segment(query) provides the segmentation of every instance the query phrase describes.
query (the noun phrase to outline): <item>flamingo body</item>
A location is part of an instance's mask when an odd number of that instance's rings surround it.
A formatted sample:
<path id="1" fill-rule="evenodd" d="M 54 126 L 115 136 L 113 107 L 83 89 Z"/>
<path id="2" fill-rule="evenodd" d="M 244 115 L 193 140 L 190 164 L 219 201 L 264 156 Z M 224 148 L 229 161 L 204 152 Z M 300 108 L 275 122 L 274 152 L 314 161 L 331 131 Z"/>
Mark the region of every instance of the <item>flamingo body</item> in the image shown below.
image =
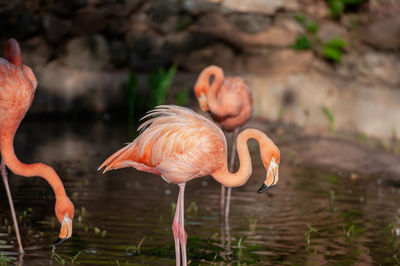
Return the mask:
<path id="1" fill-rule="evenodd" d="M 260 151 L 264 167 L 268 169 L 265 181 L 258 192 L 262 192 L 278 183 L 278 168 L 280 157 L 279 149 L 275 145 L 264 133 L 254 129 L 247 129 L 239 134 L 237 141 L 237 149 L 241 165 L 237 173 L 230 173 L 227 167 L 227 146 L 225 137 L 221 129 L 210 120 L 186 108 L 175 106 L 158 106 L 155 110 L 151 111 L 143 118 L 150 118 L 139 127 L 140 134 L 133 142 L 116 152 L 103 162 L 99 169 L 104 168 L 104 172 L 125 167 L 132 167 L 138 170 L 157 174 L 162 176 L 165 180 L 179 185 L 179 191 L 175 215 L 172 227 L 174 236 L 176 259 L 176 265 L 180 265 L 182 252 L 182 264 L 186 266 L 186 244 L 187 236 L 184 229 L 184 190 L 186 182 L 201 176 L 211 175 L 219 182 L 228 187 L 242 186 L 248 179 L 252 173 L 251 160 L 247 146 L 247 139 L 256 139 L 260 145 Z"/>
<path id="2" fill-rule="evenodd" d="M 222 131 L 214 123 L 202 116 L 193 112 L 189 109 L 172 106 L 164 106 L 150 112 L 146 117 L 157 116 L 144 122 L 139 128 L 141 134 L 131 143 L 108 158 L 99 168 L 105 167 L 104 172 L 113 169 L 128 167 L 133 167 L 141 171 L 154 173 L 160 175 L 168 182 L 178 184 L 187 182 L 194 178 L 207 175 L 215 171 L 223 162 L 226 157 L 226 142 Z"/>
<path id="3" fill-rule="evenodd" d="M 45 179 L 51 186 L 56 196 L 55 211 L 57 217 L 61 224 L 61 228 L 59 238 L 54 245 L 59 244 L 70 238 L 72 234 L 72 221 L 74 214 L 74 206 L 66 194 L 62 182 L 54 169 L 47 165 L 41 163 L 29 164 L 25 164 L 19 161 L 14 152 L 13 141 L 15 133 L 26 113 L 29 109 L 33 100 L 37 85 L 37 81 L 33 72 L 30 67 L 23 65 L 19 45 L 15 39 L 11 39 L 7 41 L 5 48 L 4 58 L 0 58 L 0 147 L 2 159 L 6 165 L 2 164 L 2 176 L 7 190 L 9 190 L 5 168 L 5 165 L 16 174 L 28 177 L 39 176 Z M 19 235 L 16 222 L 13 222 L 16 228 L 17 236 Z M 10 201 L 10 206 L 14 216 L 15 214 L 12 205 Z M 22 245 L 20 245 L 20 253 L 23 253 Z"/>
<path id="4" fill-rule="evenodd" d="M 245 124 L 251 118 L 252 112 L 252 98 L 251 91 L 244 80 L 240 77 L 224 77 L 222 69 L 216 66 L 209 66 L 201 72 L 194 87 L 195 94 L 203 111 L 209 111 L 211 114 L 214 120 L 221 124 L 224 129 L 229 132 Z M 215 77 L 211 85 L 210 84 L 211 75 Z"/>

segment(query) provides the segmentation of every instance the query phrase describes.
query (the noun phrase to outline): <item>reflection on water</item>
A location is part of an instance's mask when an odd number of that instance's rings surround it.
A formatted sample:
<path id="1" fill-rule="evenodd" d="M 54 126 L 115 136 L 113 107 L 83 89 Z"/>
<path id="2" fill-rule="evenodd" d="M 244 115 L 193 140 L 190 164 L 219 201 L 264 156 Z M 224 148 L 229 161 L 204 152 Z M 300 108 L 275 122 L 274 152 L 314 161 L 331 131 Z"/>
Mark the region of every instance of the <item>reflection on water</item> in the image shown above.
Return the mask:
<path id="1" fill-rule="evenodd" d="M 288 265 L 361 264 L 397 264 L 400 260 L 396 236 L 400 231 L 399 207 L 400 199 L 399 189 L 381 184 L 375 179 L 366 180 L 361 177 L 355 180 L 346 175 L 340 175 L 292 166 L 282 162 L 280 184 L 262 195 L 255 193 L 266 174 L 259 158 L 257 145 L 250 143 L 250 147 L 255 158 L 253 176 L 245 186 L 233 190 L 230 225 L 221 225 L 219 217 L 219 205 L 220 185 L 209 177 L 192 181 L 186 186 L 185 205 L 186 228 L 188 235 L 188 257 L 194 265 L 204 262 L 228 265 L 232 263 L 267 265 L 283 264 Z M 127 128 L 114 124 L 54 124 L 46 123 L 34 124 L 24 121 L 16 137 L 16 152 L 23 162 L 43 161 L 55 167 L 63 180 L 76 208 L 73 238 L 51 254 L 51 244 L 57 237 L 59 225 L 54 214 L 54 197 L 48 184 L 40 178 L 22 178 L 10 174 L 10 183 L 20 224 L 26 254 L 19 260 L 25 265 L 51 265 L 80 263 L 80 265 L 127 264 L 173 265 L 175 258 L 171 227 L 178 190 L 177 186 L 165 183 L 160 177 L 130 169 L 124 169 L 104 175 L 96 171 L 99 164 L 109 155 L 129 140 Z M 4 190 L 1 185 L 0 204 L 0 262 L 18 262 L 17 246 Z M 230 245 L 231 254 L 226 253 L 228 241 Z"/>

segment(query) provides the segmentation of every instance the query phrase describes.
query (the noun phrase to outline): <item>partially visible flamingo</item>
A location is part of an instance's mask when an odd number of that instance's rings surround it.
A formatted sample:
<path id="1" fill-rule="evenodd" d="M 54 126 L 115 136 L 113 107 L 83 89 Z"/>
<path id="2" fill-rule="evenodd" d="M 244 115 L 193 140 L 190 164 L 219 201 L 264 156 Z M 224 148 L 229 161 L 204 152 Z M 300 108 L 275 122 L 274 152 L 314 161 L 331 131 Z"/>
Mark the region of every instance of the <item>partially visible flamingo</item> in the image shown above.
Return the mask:
<path id="1" fill-rule="evenodd" d="M 232 173 L 234 170 L 235 154 L 235 148 L 236 140 L 240 127 L 250 120 L 252 113 L 252 98 L 251 91 L 243 79 L 239 77 L 225 77 L 222 69 L 214 64 L 205 68 L 200 74 L 194 86 L 194 91 L 202 111 L 209 111 L 216 122 L 220 123 L 224 130 L 228 132 L 233 131 L 233 139 L 229 169 Z M 224 217 L 226 222 L 228 221 L 230 205 L 231 192 L 231 188 L 227 189 L 226 202 L 225 199 L 225 187 L 221 184 L 221 213 Z M 215 78 L 210 86 L 211 76 Z"/>
<path id="2" fill-rule="evenodd" d="M 139 127 L 140 135 L 131 143 L 116 152 L 101 164 L 98 170 L 105 167 L 103 173 L 113 169 L 132 167 L 138 170 L 153 173 L 159 175 L 167 182 L 179 185 L 179 192 L 174 220 L 172 226 L 174 238 L 176 259 L 176 265 L 180 266 L 181 252 L 182 250 L 182 265 L 187 266 L 186 247 L 187 236 L 184 227 L 184 191 L 186 182 L 196 178 L 212 174 L 215 180 L 228 187 L 237 187 L 246 183 L 252 172 L 251 158 L 247 146 L 247 141 L 252 138 L 259 142 L 262 161 L 267 173 L 265 181 L 258 191 L 260 193 L 275 185 L 279 178 L 279 172 L 280 152 L 276 145 L 261 131 L 254 129 L 246 129 L 237 136 L 237 147 L 240 163 L 240 169 L 235 173 L 231 173 L 227 168 L 227 146 L 225 137 L 221 129 L 208 119 L 186 108 L 165 105 L 157 107 L 141 119 L 150 118 Z"/>
<path id="3" fill-rule="evenodd" d="M 19 45 L 15 39 L 11 39 L 7 41 L 4 54 L 5 58 L 0 58 L 0 149 L 2 158 L 1 167 L 1 173 L 6 189 L 11 210 L 20 253 L 24 253 L 22 245 L 8 182 L 6 166 L 15 174 L 27 177 L 39 176 L 45 179 L 49 183 L 53 190 L 56 198 L 55 211 L 57 217 L 61 224 L 61 230 L 58 238 L 54 244 L 55 246 L 69 239 L 72 234 L 72 221 L 74 214 L 74 206 L 66 194 L 63 184 L 59 177 L 52 167 L 41 163 L 25 164 L 19 161 L 14 152 L 13 141 L 17 128 L 31 105 L 37 85 L 37 81 L 33 72 L 30 67 L 22 64 L 21 54 Z"/>

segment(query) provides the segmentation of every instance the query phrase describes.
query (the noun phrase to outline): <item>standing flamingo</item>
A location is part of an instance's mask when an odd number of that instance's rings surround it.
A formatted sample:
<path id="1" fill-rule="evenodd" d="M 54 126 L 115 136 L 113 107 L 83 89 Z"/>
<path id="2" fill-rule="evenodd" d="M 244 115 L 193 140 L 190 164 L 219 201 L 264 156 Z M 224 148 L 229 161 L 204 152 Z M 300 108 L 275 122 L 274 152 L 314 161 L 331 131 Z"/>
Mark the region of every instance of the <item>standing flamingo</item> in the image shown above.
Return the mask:
<path id="1" fill-rule="evenodd" d="M 37 85 L 37 81 L 30 67 L 22 64 L 20 48 L 15 38 L 7 41 L 5 48 L 4 58 L 0 58 L 0 149 L 2 158 L 1 167 L 1 173 L 6 189 L 15 228 L 20 253 L 24 253 L 22 245 L 8 182 L 6 165 L 13 173 L 27 177 L 39 176 L 45 179 L 49 183 L 53 190 L 56 198 L 55 211 L 57 217 L 61 224 L 61 230 L 58 238 L 54 244 L 55 246 L 64 242 L 70 238 L 72 234 L 72 221 L 74 214 L 74 206 L 66 194 L 63 184 L 59 177 L 52 167 L 41 163 L 25 164 L 19 161 L 14 152 L 13 142 L 16 131 L 19 125 L 32 103 Z"/>
<path id="2" fill-rule="evenodd" d="M 236 140 L 240 127 L 250 120 L 252 113 L 252 97 L 250 89 L 242 78 L 238 77 L 228 77 L 224 78 L 223 70 L 219 66 L 211 65 L 203 70 L 200 74 L 194 87 L 194 91 L 200 106 L 203 111 L 208 111 L 212 114 L 212 118 L 217 122 L 221 124 L 225 131 L 229 132 L 233 131 L 233 139 L 229 169 L 232 173 L 234 170 L 235 154 L 235 148 Z M 226 202 L 225 199 L 225 187 L 221 184 L 221 213 L 224 217 L 226 222 L 228 222 L 231 193 L 231 188 L 227 189 Z M 214 79 L 210 87 L 210 77 L 214 75 Z"/>
<path id="3" fill-rule="evenodd" d="M 219 182 L 228 187 L 237 187 L 246 183 L 252 172 L 251 160 L 247 146 L 247 141 L 252 138 L 259 142 L 262 161 L 267 173 L 265 181 L 258 191 L 260 193 L 275 185 L 279 177 L 278 173 L 280 158 L 280 152 L 276 145 L 263 133 L 255 129 L 246 129 L 237 136 L 237 150 L 239 155 L 240 167 L 236 173 L 231 173 L 227 168 L 227 146 L 225 137 L 221 129 L 208 119 L 186 108 L 175 106 L 163 105 L 149 112 L 143 119 L 150 118 L 139 127 L 140 135 L 132 142 L 109 157 L 98 169 L 105 167 L 103 173 L 113 169 L 132 167 L 138 170 L 153 173 L 161 176 L 167 183 L 171 182 L 179 185 L 179 193 L 172 228 L 174 237 L 176 260 L 176 265 L 180 266 L 180 249 L 182 253 L 182 265 L 187 266 L 186 249 L 187 236 L 184 229 L 184 191 L 186 182 L 198 177 L 211 175 Z"/>

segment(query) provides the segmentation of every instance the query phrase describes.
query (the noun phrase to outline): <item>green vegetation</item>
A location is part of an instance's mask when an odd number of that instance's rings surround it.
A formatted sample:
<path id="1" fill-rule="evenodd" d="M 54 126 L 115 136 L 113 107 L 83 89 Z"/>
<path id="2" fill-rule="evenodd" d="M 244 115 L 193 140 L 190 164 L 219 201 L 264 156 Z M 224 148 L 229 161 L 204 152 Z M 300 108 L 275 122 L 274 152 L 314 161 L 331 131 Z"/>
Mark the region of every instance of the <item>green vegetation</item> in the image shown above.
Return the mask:
<path id="1" fill-rule="evenodd" d="M 318 30 L 318 26 L 316 22 L 312 20 L 310 22 L 303 14 L 295 14 L 294 17 L 306 30 L 306 33 L 298 36 L 295 43 L 292 46 L 293 49 L 298 50 L 304 50 L 313 49 L 317 55 L 321 55 L 326 59 L 335 62 L 341 63 L 341 58 L 345 48 L 347 44 L 341 37 L 336 37 L 324 42 L 318 38 L 317 34 Z"/>
<path id="2" fill-rule="evenodd" d="M 328 108 L 324 106 L 322 109 L 322 110 L 324 114 L 327 118 L 329 123 L 330 130 L 333 132 L 335 130 L 334 123 L 335 121 L 333 113 L 331 111 L 330 112 Z"/>
<path id="3" fill-rule="evenodd" d="M 187 90 L 184 89 L 180 91 L 176 96 L 176 104 L 179 106 L 184 106 L 187 100 L 188 96 L 188 94 Z"/>
<path id="4" fill-rule="evenodd" d="M 148 74 L 147 80 L 148 90 L 148 95 L 139 95 L 137 87 L 138 82 L 138 78 L 136 72 L 132 71 L 129 78 L 128 82 L 124 86 L 125 94 L 128 101 L 128 122 L 131 126 L 136 117 L 140 116 L 148 110 L 153 109 L 155 106 L 164 104 L 169 90 L 175 76 L 177 69 L 177 65 L 172 65 L 167 71 L 161 68 Z M 187 97 L 187 91 L 182 91 L 178 93 L 176 101 L 178 105 L 184 105 L 186 101 Z"/>
<path id="5" fill-rule="evenodd" d="M 313 227 L 309 224 L 307 224 L 307 230 L 304 234 L 306 242 L 306 246 L 307 252 L 311 247 L 311 234 L 319 231 L 317 230 L 319 229 L 317 229 Z"/>
<path id="6" fill-rule="evenodd" d="M 189 214 L 193 215 L 197 215 L 198 211 L 198 207 L 196 203 L 197 202 L 194 202 L 192 201 L 189 206 L 186 210 L 186 213 Z"/>
<path id="7" fill-rule="evenodd" d="M 305 50 L 310 49 L 312 48 L 312 44 L 306 35 L 300 35 L 299 37 L 298 35 L 296 42 L 292 47 L 297 50 Z"/>
<path id="8" fill-rule="evenodd" d="M 6 257 L 3 252 L 1 253 L 0 262 L 1 266 L 5 266 L 9 264 L 8 263 L 12 262 L 12 259 Z"/>
<path id="9" fill-rule="evenodd" d="M 166 99 L 167 93 L 171 85 L 176 73 L 177 67 L 176 65 L 172 65 L 168 71 L 166 71 L 163 69 L 159 69 L 156 71 L 149 74 L 148 78 L 149 96 L 148 109 L 153 109 L 155 106 L 164 104 Z"/>
<path id="10" fill-rule="evenodd" d="M 146 237 L 144 236 L 139 242 L 136 246 L 128 246 L 126 250 L 127 253 L 133 253 L 137 255 L 140 255 L 141 251 L 141 247 Z"/>
<path id="11" fill-rule="evenodd" d="M 351 6 L 356 6 L 365 1 L 363 0 L 328 0 L 329 9 L 331 14 L 332 15 L 337 17 L 342 15 L 345 11 L 345 9 Z"/>
<path id="12" fill-rule="evenodd" d="M 79 264 L 81 263 L 77 260 L 81 252 L 79 251 L 78 253 L 73 256 L 63 256 L 56 254 L 58 253 L 53 253 L 52 258 L 55 261 L 60 265 L 70 265 Z"/>
<path id="13" fill-rule="evenodd" d="M 124 87 L 127 95 L 128 103 L 128 120 L 129 124 L 132 124 L 134 120 L 135 112 L 136 105 L 138 101 L 136 98 L 137 98 L 137 76 L 136 74 L 133 70 L 130 74 L 128 82 Z"/>
<path id="14" fill-rule="evenodd" d="M 176 26 L 176 30 L 179 31 L 183 31 L 187 29 L 193 21 L 191 16 L 187 15 L 183 15 L 185 16 L 180 16 L 177 22 Z"/>
<path id="15" fill-rule="evenodd" d="M 325 58 L 330 59 L 337 62 L 341 62 L 341 58 L 343 51 L 343 50 L 346 46 L 346 43 L 342 38 L 338 37 L 330 40 L 324 43 L 322 48 Z"/>

